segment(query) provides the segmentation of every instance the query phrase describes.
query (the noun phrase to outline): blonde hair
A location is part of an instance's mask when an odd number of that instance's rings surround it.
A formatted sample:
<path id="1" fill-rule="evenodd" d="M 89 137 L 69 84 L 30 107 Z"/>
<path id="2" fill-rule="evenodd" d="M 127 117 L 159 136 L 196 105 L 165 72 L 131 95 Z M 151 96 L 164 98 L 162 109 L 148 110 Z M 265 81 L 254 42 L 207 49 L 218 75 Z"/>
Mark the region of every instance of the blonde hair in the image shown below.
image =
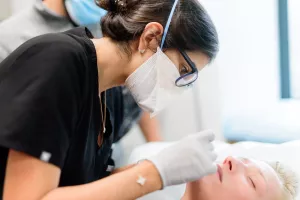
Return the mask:
<path id="1" fill-rule="evenodd" d="M 280 200 L 296 200 L 297 195 L 298 193 L 299 185 L 299 178 L 295 172 L 293 171 L 288 167 L 279 162 L 268 162 L 269 165 L 273 168 L 282 184 L 282 194 L 279 199 Z"/>

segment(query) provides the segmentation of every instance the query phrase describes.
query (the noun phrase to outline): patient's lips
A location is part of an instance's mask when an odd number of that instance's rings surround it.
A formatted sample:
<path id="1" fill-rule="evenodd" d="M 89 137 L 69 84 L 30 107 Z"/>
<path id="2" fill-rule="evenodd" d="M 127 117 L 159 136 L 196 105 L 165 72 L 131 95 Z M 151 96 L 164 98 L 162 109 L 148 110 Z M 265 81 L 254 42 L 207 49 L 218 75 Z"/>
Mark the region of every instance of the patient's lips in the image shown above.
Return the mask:
<path id="1" fill-rule="evenodd" d="M 217 168 L 218 166 L 218 172 L 217 170 L 218 173 L 218 177 L 219 175 L 220 182 L 222 182 L 223 176 L 223 172 L 221 167 L 218 163 Z"/>

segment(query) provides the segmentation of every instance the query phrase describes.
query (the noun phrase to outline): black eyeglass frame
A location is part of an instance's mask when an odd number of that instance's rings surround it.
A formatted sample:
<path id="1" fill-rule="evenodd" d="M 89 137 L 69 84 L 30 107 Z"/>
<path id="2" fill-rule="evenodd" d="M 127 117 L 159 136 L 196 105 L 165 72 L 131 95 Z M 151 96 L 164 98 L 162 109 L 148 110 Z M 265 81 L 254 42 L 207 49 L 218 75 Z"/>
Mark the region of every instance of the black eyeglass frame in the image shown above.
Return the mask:
<path id="1" fill-rule="evenodd" d="M 179 77 L 175 82 L 175 84 L 177 87 L 181 87 L 188 86 L 190 85 L 198 79 L 198 70 L 196 66 L 192 60 L 190 58 L 183 50 L 179 49 L 180 54 L 181 54 L 190 67 L 191 67 L 192 71 Z M 178 84 L 180 80 L 181 80 L 188 76 L 192 75 L 195 74 L 196 76 L 196 78 L 190 82 L 187 83 L 183 85 Z"/>

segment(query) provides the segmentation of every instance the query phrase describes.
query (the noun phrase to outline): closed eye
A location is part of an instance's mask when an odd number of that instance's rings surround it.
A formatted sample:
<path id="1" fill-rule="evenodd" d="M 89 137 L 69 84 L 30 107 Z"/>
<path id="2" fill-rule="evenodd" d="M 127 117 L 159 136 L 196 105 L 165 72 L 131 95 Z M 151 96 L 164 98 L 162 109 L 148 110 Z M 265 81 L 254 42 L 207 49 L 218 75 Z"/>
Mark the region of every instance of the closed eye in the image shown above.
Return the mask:
<path id="1" fill-rule="evenodd" d="M 253 180 L 249 177 L 250 178 L 248 178 L 253 188 L 256 189 L 256 186 Z"/>

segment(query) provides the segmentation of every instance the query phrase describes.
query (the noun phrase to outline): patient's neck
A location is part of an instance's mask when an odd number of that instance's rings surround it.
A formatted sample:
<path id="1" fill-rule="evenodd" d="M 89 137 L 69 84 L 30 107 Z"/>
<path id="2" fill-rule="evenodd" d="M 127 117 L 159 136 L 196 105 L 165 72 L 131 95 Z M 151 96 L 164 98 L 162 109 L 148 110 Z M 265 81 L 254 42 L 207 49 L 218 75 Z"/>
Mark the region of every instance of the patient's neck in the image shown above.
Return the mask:
<path id="1" fill-rule="evenodd" d="M 191 182 L 186 185 L 186 190 L 184 195 L 182 199 L 180 200 L 202 200 L 201 194 L 199 190 L 199 183 L 197 182 Z"/>

